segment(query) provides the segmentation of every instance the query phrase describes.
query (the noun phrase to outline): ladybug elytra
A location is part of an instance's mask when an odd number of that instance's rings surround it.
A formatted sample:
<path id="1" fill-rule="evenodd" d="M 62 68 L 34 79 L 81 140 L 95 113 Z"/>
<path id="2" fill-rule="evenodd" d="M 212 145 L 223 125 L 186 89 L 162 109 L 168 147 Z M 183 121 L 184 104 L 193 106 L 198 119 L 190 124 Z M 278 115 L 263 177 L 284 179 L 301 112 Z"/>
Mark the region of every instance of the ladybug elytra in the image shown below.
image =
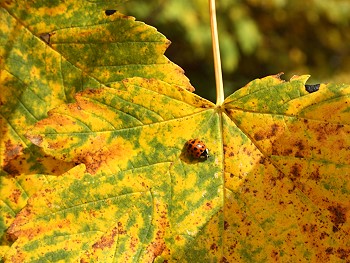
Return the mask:
<path id="1" fill-rule="evenodd" d="M 205 159 L 209 158 L 209 151 L 205 144 L 200 140 L 198 139 L 192 139 L 188 141 L 187 144 L 186 148 L 189 155 L 190 154 L 193 158 L 200 159 Z"/>

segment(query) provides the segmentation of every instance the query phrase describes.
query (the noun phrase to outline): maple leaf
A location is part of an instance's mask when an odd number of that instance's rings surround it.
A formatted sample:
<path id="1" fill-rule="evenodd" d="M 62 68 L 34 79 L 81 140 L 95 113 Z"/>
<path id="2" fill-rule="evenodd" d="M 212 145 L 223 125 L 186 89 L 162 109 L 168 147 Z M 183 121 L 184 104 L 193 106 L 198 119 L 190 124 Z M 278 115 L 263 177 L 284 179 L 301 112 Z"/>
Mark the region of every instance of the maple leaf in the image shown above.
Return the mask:
<path id="1" fill-rule="evenodd" d="M 26 134 L 27 138 L 53 160 L 76 165 L 61 176 L 52 178 L 30 197 L 27 204 L 16 217 L 7 233 L 15 240 L 5 257 L 9 262 L 37 261 L 126 262 L 208 262 L 309 261 L 316 262 L 349 260 L 349 187 L 350 133 L 348 105 L 350 90 L 348 85 L 323 84 L 310 87 L 305 84 L 309 76 L 295 76 L 288 82 L 282 81 L 278 75 L 255 80 L 230 96 L 220 105 L 216 105 L 188 91 L 186 85 L 175 83 L 166 78 L 143 76 L 121 79 L 112 75 L 116 72 L 106 67 L 108 87 L 94 70 L 89 70 L 81 60 L 76 60 L 75 66 L 89 72 L 98 87 L 86 88 L 75 95 L 75 102 L 51 108 L 48 118 L 42 118 Z M 186 141 L 195 138 L 201 139 L 209 150 L 209 159 L 194 159 L 186 150 Z"/>

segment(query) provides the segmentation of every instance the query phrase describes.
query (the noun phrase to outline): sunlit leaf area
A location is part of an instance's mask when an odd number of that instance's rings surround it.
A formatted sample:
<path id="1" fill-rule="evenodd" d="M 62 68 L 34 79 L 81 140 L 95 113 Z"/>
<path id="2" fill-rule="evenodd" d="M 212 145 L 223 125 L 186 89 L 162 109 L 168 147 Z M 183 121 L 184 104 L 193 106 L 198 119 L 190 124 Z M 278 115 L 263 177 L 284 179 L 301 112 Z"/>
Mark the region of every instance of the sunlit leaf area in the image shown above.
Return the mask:
<path id="1" fill-rule="evenodd" d="M 197 95 L 204 89 L 215 95 L 215 85 L 211 79 L 212 65 L 207 18 L 207 4 L 199 1 L 130 2 L 118 1 L 56 1 L 5 1 L 0 3 L 0 32 L 1 67 L 0 88 L 0 256 L 3 262 L 310 262 L 350 262 L 350 86 L 335 81 L 310 83 L 310 73 L 326 72 L 327 54 L 346 51 L 343 41 L 349 35 L 336 33 L 341 31 L 347 20 L 339 14 L 347 11 L 347 4 L 330 1 L 327 8 L 319 1 L 290 4 L 282 1 L 218 1 L 219 32 L 221 36 L 226 98 L 222 104 L 216 105 L 210 97 Z M 308 27 L 318 23 L 328 25 L 328 37 L 323 32 L 324 52 L 318 54 L 317 41 L 298 39 L 299 33 L 307 35 Z M 323 76 L 337 78 L 346 68 L 346 62 L 341 61 Z M 310 58 L 318 58 L 322 68 L 313 68 Z M 292 23 L 290 16 L 299 13 L 301 18 Z M 231 78 L 236 80 L 237 90 L 233 91 Z M 165 33 L 164 27 L 173 28 L 173 33 Z M 289 71 L 286 77 L 276 72 Z M 300 74 L 288 77 L 293 70 Z M 183 36 L 171 38 L 177 32 Z M 268 27 L 270 36 L 263 33 Z M 334 24 L 340 31 L 332 31 Z"/>

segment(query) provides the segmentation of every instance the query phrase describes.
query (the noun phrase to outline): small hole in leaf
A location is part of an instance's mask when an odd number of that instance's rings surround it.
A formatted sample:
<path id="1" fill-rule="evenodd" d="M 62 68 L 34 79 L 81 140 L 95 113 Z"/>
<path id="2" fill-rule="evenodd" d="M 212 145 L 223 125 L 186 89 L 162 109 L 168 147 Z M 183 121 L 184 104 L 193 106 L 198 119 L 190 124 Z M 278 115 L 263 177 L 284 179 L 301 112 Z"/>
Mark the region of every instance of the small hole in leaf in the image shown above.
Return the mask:
<path id="1" fill-rule="evenodd" d="M 105 14 L 108 16 L 112 15 L 117 11 L 115 10 L 105 10 Z"/>
<path id="2" fill-rule="evenodd" d="M 315 84 L 311 85 L 305 85 L 306 92 L 307 90 L 310 94 L 311 93 L 315 92 L 319 90 L 320 84 Z"/>

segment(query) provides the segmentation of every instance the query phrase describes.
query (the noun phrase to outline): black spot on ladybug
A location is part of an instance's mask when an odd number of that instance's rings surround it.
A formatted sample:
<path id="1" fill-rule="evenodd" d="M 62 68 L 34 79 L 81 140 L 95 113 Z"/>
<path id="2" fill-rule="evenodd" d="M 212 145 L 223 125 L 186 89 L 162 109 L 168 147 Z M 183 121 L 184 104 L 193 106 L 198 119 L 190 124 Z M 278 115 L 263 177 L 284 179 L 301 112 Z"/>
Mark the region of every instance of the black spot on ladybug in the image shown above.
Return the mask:
<path id="1" fill-rule="evenodd" d="M 319 90 L 320 84 L 315 84 L 311 85 L 305 85 L 305 88 L 307 92 L 311 93 L 315 92 Z"/>
<path id="2" fill-rule="evenodd" d="M 108 16 L 112 15 L 117 11 L 115 10 L 105 10 L 105 14 Z"/>

